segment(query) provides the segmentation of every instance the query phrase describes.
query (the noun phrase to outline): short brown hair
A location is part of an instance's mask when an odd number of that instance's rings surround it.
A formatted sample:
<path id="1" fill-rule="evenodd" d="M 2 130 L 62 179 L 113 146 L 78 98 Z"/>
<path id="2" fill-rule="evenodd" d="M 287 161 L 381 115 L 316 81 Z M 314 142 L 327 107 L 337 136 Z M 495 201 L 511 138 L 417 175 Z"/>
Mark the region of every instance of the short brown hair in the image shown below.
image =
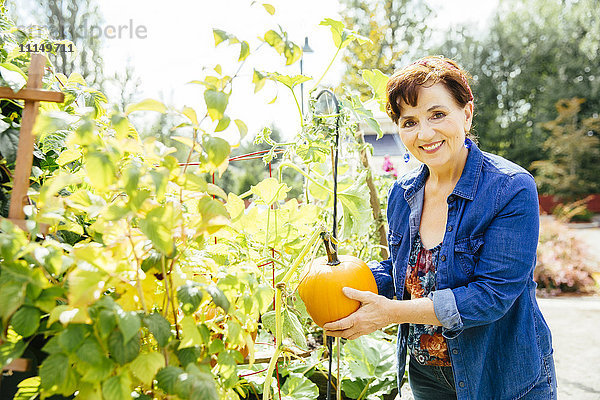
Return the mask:
<path id="1" fill-rule="evenodd" d="M 420 87 L 426 84 L 431 85 L 442 82 L 460 107 L 464 107 L 468 102 L 473 100 L 472 92 L 468 82 L 468 73 L 461 68 L 455 61 L 442 56 L 429 56 L 420 59 L 413 63 L 394 73 L 388 82 L 386 88 L 387 96 L 386 111 L 395 124 L 397 124 L 401 114 L 400 99 L 406 104 L 416 106 Z"/>

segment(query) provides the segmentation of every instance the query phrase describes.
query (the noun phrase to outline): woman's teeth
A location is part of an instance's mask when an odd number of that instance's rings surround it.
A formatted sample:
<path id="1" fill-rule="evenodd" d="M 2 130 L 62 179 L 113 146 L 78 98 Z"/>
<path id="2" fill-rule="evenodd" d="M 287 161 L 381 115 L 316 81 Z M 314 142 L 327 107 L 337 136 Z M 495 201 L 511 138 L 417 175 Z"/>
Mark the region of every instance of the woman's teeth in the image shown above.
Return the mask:
<path id="1" fill-rule="evenodd" d="M 421 147 L 427 151 L 431 151 L 435 150 L 440 147 L 443 143 L 443 141 L 439 141 L 441 142 L 437 142 L 430 145 L 424 146 Z"/>

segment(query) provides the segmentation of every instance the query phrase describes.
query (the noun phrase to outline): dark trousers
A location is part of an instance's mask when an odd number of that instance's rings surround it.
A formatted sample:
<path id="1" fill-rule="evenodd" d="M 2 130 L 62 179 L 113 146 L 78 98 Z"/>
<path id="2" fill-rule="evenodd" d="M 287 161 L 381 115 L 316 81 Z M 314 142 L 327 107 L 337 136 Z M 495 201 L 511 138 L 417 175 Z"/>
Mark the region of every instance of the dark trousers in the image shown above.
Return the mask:
<path id="1" fill-rule="evenodd" d="M 456 400 L 457 398 L 454 382 L 452 367 L 426 366 L 422 365 L 412 357 L 410 357 L 409 366 L 408 379 L 415 400 Z"/>

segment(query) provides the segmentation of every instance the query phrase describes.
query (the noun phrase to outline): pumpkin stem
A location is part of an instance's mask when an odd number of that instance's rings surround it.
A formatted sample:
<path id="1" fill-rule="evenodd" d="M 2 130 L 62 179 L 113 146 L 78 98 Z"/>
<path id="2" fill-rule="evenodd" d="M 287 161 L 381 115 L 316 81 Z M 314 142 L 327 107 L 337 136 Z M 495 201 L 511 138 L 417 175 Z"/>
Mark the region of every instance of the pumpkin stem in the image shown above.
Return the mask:
<path id="1" fill-rule="evenodd" d="M 327 253 L 328 260 L 327 265 L 336 265 L 340 264 L 338 257 L 337 250 L 335 246 L 332 241 L 331 236 L 328 232 L 323 232 L 320 234 L 324 243 L 325 249 Z"/>

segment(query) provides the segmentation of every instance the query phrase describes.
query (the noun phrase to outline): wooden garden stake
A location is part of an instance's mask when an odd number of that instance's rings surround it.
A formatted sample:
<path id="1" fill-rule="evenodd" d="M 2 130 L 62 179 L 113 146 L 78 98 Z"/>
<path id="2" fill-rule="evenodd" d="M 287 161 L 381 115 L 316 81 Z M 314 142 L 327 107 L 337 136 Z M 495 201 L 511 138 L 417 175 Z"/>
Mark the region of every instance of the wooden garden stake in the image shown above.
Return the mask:
<path id="1" fill-rule="evenodd" d="M 32 54 L 26 87 L 15 93 L 10 87 L 0 87 L 0 98 L 24 100 L 24 107 L 22 115 L 15 169 L 9 214 L 9 220 L 22 229 L 26 230 L 25 218 L 23 207 L 27 202 L 27 194 L 32 166 L 34 145 L 33 128 L 37 114 L 40 101 L 45 101 L 61 103 L 64 101 L 64 94 L 60 92 L 54 92 L 41 90 L 46 57 L 41 54 Z M 31 359 L 18 358 L 1 370 L 23 372 L 28 371 L 31 367 Z"/>
<path id="2" fill-rule="evenodd" d="M 32 54 L 26 87 L 15 93 L 9 87 L 0 87 L 0 98 L 24 100 L 24 107 L 22 115 L 18 146 L 9 213 L 9 220 L 22 229 L 26 231 L 25 217 L 23 208 L 27 203 L 27 195 L 33 159 L 34 142 L 33 129 L 40 101 L 45 101 L 61 103 L 64 101 L 64 94 L 60 92 L 54 92 L 41 90 L 46 58 L 41 54 Z"/>

